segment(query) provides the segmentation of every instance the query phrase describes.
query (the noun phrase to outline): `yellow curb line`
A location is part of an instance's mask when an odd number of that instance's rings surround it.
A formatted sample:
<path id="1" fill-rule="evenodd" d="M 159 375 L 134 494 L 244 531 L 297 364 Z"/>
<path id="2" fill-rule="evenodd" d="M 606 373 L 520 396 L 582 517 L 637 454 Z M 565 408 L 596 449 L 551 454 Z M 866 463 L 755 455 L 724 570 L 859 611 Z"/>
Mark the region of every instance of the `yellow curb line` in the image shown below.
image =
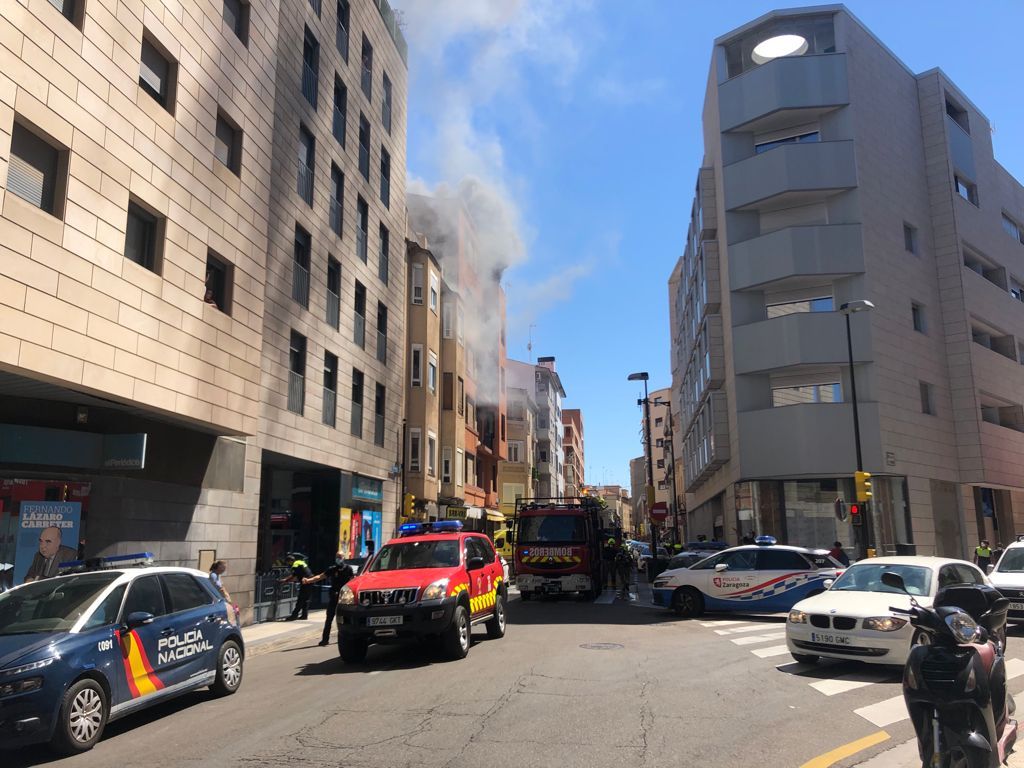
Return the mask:
<path id="1" fill-rule="evenodd" d="M 889 734 L 884 731 L 880 731 L 834 749 L 803 764 L 800 768 L 828 768 L 840 760 L 851 756 L 861 751 L 878 744 L 890 738 Z"/>

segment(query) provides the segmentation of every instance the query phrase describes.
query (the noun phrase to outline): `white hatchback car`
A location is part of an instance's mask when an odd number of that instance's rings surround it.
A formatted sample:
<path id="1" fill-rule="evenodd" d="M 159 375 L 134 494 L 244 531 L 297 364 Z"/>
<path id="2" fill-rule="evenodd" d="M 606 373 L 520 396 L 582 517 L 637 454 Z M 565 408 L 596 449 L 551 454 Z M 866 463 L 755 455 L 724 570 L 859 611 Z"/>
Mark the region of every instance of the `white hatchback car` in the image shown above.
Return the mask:
<path id="1" fill-rule="evenodd" d="M 909 609 L 910 597 L 885 585 L 880 576 L 889 570 L 902 576 L 908 592 L 922 605 L 931 606 L 938 589 L 955 584 L 989 584 L 988 578 L 975 566 L 965 561 L 945 558 L 916 556 L 871 558 L 854 563 L 824 592 L 797 603 L 790 612 L 786 625 L 786 641 L 794 660 L 804 663 L 816 663 L 820 657 L 892 665 L 904 665 L 911 647 L 920 640 L 906 618 L 895 615 L 889 608 Z"/>
<path id="2" fill-rule="evenodd" d="M 989 574 L 989 578 L 993 586 L 1005 597 L 1011 601 L 1008 617 L 1008 621 L 1018 623 L 1024 623 L 1024 541 L 1018 540 L 1008 546 L 994 567 Z"/>

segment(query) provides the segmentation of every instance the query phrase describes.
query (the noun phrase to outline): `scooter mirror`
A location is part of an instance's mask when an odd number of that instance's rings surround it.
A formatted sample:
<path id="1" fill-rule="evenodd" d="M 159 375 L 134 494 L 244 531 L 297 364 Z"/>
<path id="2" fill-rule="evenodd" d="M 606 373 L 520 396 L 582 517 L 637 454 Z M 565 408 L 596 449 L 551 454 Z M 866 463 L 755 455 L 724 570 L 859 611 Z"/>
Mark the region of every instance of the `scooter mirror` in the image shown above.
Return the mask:
<path id="1" fill-rule="evenodd" d="M 887 586 L 905 593 L 907 592 L 903 578 L 900 574 L 890 571 L 886 571 L 882 573 L 881 578 L 882 582 Z"/>

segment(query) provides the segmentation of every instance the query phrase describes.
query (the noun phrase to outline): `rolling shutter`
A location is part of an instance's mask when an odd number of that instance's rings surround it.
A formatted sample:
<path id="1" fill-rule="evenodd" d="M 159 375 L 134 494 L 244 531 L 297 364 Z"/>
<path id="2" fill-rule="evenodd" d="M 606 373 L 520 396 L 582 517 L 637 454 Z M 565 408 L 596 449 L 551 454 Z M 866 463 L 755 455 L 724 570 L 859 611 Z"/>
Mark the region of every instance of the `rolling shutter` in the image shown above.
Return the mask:
<path id="1" fill-rule="evenodd" d="M 49 213 L 53 213 L 54 191 L 57 170 L 58 152 L 44 141 L 16 122 L 13 128 L 10 159 L 8 169 L 7 188 L 19 197 Z"/>

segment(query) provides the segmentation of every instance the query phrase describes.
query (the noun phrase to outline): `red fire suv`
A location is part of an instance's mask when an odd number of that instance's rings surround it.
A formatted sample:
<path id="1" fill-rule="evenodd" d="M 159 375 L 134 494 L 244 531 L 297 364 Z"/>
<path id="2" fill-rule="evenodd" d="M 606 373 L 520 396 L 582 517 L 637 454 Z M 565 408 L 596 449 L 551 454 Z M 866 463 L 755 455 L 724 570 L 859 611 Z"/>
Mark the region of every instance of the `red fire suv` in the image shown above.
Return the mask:
<path id="1" fill-rule="evenodd" d="M 507 593 L 502 564 L 488 538 L 482 534 L 463 531 L 460 521 L 442 521 L 431 524 L 410 523 L 400 526 L 399 535 L 380 550 L 360 575 L 347 583 L 340 593 L 337 613 L 338 645 L 341 658 L 349 664 L 364 661 L 370 643 L 431 636 L 439 636 L 446 656 L 458 660 L 468 654 L 472 625 L 484 623 L 490 638 L 503 638 L 506 625 L 505 605 Z"/>

